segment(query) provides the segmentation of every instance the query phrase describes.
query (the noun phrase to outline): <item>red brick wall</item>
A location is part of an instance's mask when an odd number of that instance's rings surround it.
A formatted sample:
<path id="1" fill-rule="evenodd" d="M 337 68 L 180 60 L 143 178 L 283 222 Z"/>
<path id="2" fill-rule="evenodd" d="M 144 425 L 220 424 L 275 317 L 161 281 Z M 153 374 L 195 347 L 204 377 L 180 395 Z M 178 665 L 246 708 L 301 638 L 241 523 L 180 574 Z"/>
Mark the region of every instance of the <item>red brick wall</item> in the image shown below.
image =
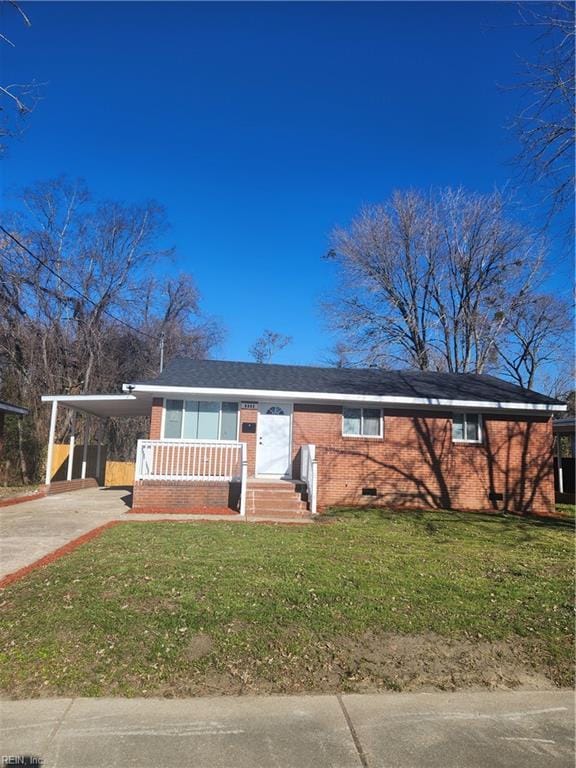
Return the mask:
<path id="1" fill-rule="evenodd" d="M 547 416 L 518 416 L 484 415 L 483 441 L 481 445 L 451 443 L 451 414 L 385 410 L 384 437 L 380 439 L 342 437 L 341 406 L 296 405 L 294 410 L 293 433 L 294 476 L 299 477 L 299 445 L 310 443 L 317 445 L 319 508 L 341 504 L 359 505 L 373 503 L 398 507 L 427 507 L 482 510 L 507 508 L 516 511 L 553 512 L 554 499 L 551 422 Z M 362 496 L 364 487 L 377 488 L 377 497 Z M 491 501 L 488 496 L 492 492 L 503 494 L 505 502 Z"/>
<path id="2" fill-rule="evenodd" d="M 239 408 L 239 414 L 240 425 L 239 430 L 239 440 L 246 443 L 247 445 L 248 476 L 252 478 L 255 474 L 256 444 L 257 435 L 256 432 L 250 433 L 242 433 L 242 423 L 252 423 L 257 425 L 258 413 L 258 409 L 249 409 Z"/>
<path id="3" fill-rule="evenodd" d="M 86 478 L 84 479 L 76 479 L 51 482 L 48 486 L 44 486 L 48 495 L 60 493 L 87 488 L 98 488 L 98 481 L 94 478 Z"/>
<path id="4" fill-rule="evenodd" d="M 150 422 L 150 431 L 149 440 L 157 440 L 161 438 L 161 432 L 163 408 L 163 398 L 154 398 L 152 404 Z"/>
<path id="5" fill-rule="evenodd" d="M 134 484 L 133 495 L 133 511 L 181 509 L 226 508 L 237 510 L 239 502 L 239 484 L 224 482 L 195 482 L 173 481 L 139 481 Z"/>

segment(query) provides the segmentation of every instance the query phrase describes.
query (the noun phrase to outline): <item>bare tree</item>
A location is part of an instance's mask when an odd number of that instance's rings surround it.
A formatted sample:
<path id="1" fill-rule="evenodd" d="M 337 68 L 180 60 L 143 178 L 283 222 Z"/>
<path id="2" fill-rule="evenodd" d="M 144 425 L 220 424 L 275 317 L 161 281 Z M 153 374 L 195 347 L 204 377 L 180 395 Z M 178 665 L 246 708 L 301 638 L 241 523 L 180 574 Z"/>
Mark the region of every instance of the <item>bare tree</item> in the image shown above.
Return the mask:
<path id="1" fill-rule="evenodd" d="M 522 387 L 530 388 L 534 386 L 537 373 L 547 364 L 561 361 L 566 354 L 572 326 L 570 308 L 568 303 L 554 296 L 543 294 L 536 294 L 516 303 L 501 311 L 504 322 L 504 333 L 497 343 L 498 353 L 510 378 Z"/>
<path id="2" fill-rule="evenodd" d="M 504 331 L 504 319 L 498 311 L 513 298 L 517 303 L 529 292 L 542 263 L 543 253 L 539 239 L 508 218 L 504 199 L 499 194 L 481 195 L 448 189 L 428 195 L 417 192 L 396 192 L 386 204 L 366 207 L 347 229 L 335 229 L 329 256 L 339 264 L 342 287 L 328 306 L 333 328 L 341 332 L 349 346 L 355 349 L 364 363 L 387 367 L 402 364 L 425 370 L 444 370 L 454 372 L 483 372 L 497 360 L 496 341 Z"/>
<path id="3" fill-rule="evenodd" d="M 256 362 L 261 363 L 269 363 L 274 355 L 291 343 L 292 338 L 283 334 L 266 329 L 262 334 L 250 348 L 249 352 Z"/>
<path id="4" fill-rule="evenodd" d="M 337 341 L 328 352 L 324 359 L 325 364 L 330 367 L 341 368 L 350 368 L 355 366 L 353 351 L 343 341 Z"/>
<path id="5" fill-rule="evenodd" d="M 534 34 L 536 52 L 532 60 L 523 62 L 523 71 L 520 85 L 525 97 L 525 106 L 512 122 L 522 147 L 517 160 L 529 184 L 535 183 L 546 190 L 550 214 L 554 214 L 572 204 L 574 189 L 575 101 L 575 2 L 556 1 L 520 5 L 521 25 Z"/>
<path id="6" fill-rule="evenodd" d="M 152 376 L 158 372 L 160 335 L 164 333 L 167 358 L 175 354 L 204 357 L 219 339 L 220 328 L 200 314 L 198 291 L 189 275 L 161 278 L 161 263 L 172 260 L 173 250 L 159 247 L 158 242 L 166 227 L 164 210 L 152 201 L 139 206 L 93 201 L 84 183 L 60 179 L 35 185 L 21 193 L 18 212 L 6 216 L 2 223 L 21 245 L 0 231 L 0 393 L 31 408 L 32 440 L 36 447 L 28 452 L 32 465 L 27 474 L 37 474 L 47 421 L 39 399 L 45 393 L 80 393 L 94 391 L 115 391 L 124 380 Z M 122 424 L 114 432 L 117 446 L 125 446 Z M 59 422 L 60 437 L 67 428 L 66 420 Z"/>
<path id="7" fill-rule="evenodd" d="M 0 83 L 0 156 L 5 152 L 8 139 L 17 135 L 22 132 L 22 120 L 33 111 L 40 97 L 40 86 L 36 83 L 17 83 Z M 30 19 L 15 0 L 0 0 L 0 9 L 6 12 L 0 16 L 5 22 L 8 18 L 20 20 L 25 27 L 31 27 Z M 4 47 L 16 48 L 13 36 L 8 36 L 3 29 L 0 33 L 0 45 Z"/>

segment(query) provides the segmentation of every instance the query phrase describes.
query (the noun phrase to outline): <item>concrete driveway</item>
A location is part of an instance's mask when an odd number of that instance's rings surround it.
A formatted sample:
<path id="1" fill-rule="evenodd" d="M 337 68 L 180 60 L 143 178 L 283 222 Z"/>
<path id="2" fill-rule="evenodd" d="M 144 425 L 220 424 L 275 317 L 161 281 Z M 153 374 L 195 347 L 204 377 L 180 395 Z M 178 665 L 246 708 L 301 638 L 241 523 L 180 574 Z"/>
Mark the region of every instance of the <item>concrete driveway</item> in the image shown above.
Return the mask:
<path id="1" fill-rule="evenodd" d="M 43 768 L 159 768 L 163 766 L 210 768 L 539 768 L 572 768 L 574 764 L 574 705 L 571 691 L 477 692 L 400 694 L 239 697 L 185 699 L 42 699 L 0 703 L 0 759 L 5 766 L 9 759 L 26 755 L 41 758 Z"/>
<path id="2" fill-rule="evenodd" d="M 179 521 L 226 520 L 237 522 L 247 522 L 247 518 L 240 518 L 238 514 L 178 514 L 171 517 L 147 513 L 127 514 L 131 507 L 131 488 L 91 488 L 43 497 L 11 506 L 0 508 L 0 579 L 38 560 L 71 541 L 108 522 L 116 520 L 139 521 L 170 519 Z M 251 523 L 267 518 L 252 518 Z M 272 518 L 272 522 L 278 522 L 277 518 Z"/>
<path id="3" fill-rule="evenodd" d="M 0 578 L 36 561 L 70 541 L 111 520 L 125 519 L 130 501 L 130 491 L 126 489 L 115 489 L 95 488 L 48 496 L 0 509 Z"/>

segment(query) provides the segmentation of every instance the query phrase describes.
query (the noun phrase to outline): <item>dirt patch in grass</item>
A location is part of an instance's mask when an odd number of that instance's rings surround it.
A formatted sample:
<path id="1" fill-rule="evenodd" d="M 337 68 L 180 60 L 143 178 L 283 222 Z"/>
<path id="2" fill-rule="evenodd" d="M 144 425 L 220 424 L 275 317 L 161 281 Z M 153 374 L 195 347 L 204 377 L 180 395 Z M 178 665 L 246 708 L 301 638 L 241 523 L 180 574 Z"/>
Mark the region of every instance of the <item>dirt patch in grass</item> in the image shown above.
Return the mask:
<path id="1" fill-rule="evenodd" d="M 342 681 L 355 688 L 381 688 L 409 691 L 429 688 L 445 690 L 474 687 L 503 688 L 546 688 L 553 684 L 543 673 L 535 670 L 519 638 L 508 641 L 491 641 L 445 638 L 433 633 L 409 636 L 386 633 L 379 635 L 373 632 L 367 632 L 355 638 L 338 638 L 333 645 L 333 672 L 340 685 Z"/>
<path id="2" fill-rule="evenodd" d="M 249 663 L 245 657 L 241 670 L 230 664 L 226 674 L 220 676 L 209 673 L 205 690 L 199 678 L 189 687 L 181 680 L 179 694 L 197 695 L 213 693 L 223 694 L 324 693 L 344 691 L 353 692 L 479 689 L 548 689 L 557 683 L 544 664 L 536 670 L 531 661 L 532 655 L 522 638 L 514 637 L 507 641 L 447 638 L 431 633 L 419 635 L 405 635 L 368 631 L 354 637 L 339 636 L 328 642 L 318 642 L 300 653 L 291 651 L 292 637 L 279 638 L 270 649 L 268 658 L 255 658 Z"/>
<path id="3" fill-rule="evenodd" d="M 204 633 L 199 633 L 192 637 L 189 642 L 183 653 L 184 657 L 190 660 L 197 660 L 209 654 L 213 649 L 214 644 L 210 636 Z"/>
<path id="4" fill-rule="evenodd" d="M 214 642 L 205 634 L 194 635 L 181 654 L 181 660 L 185 662 L 179 673 L 164 681 L 157 679 L 139 683 L 140 693 L 146 696 L 180 697 L 210 695 L 289 694 L 351 692 L 453 690 L 470 689 L 548 689 L 555 685 L 554 678 L 547 676 L 545 668 L 535 669 L 530 660 L 530 653 L 520 638 L 503 641 L 446 638 L 432 633 L 409 636 L 392 633 L 365 632 L 356 637 L 340 636 L 329 642 L 318 642 L 300 653 L 291 651 L 293 638 L 289 630 L 287 636 L 276 639 L 265 658 L 244 656 L 241 663 L 230 658 L 223 664 L 219 663 Z"/>

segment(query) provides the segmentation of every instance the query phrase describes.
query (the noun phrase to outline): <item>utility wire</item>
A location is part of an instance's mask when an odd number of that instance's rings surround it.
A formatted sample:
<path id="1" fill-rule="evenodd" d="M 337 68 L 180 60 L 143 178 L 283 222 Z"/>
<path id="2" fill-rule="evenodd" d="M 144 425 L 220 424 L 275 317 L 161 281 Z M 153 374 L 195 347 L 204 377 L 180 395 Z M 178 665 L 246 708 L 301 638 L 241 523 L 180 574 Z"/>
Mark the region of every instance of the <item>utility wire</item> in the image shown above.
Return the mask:
<path id="1" fill-rule="evenodd" d="M 74 286 L 61 276 L 43 260 L 37 256 L 25 245 L 21 242 L 11 233 L 0 224 L 0 230 L 42 266 L 71 290 L 88 302 L 97 307 L 98 305 L 96 301 L 92 299 Z M 155 336 L 133 326 L 105 309 L 101 309 L 103 313 L 113 320 L 123 325 L 133 331 L 156 341 L 162 340 L 162 337 Z"/>

